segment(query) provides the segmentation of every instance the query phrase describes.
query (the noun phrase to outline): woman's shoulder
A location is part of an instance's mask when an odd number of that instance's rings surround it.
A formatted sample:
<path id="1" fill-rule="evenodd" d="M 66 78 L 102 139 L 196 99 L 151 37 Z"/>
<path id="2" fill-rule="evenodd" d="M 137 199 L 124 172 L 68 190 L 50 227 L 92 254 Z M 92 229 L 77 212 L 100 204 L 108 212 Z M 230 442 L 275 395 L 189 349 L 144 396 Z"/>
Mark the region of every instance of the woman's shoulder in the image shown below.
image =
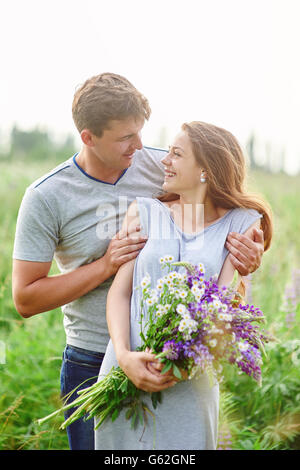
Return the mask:
<path id="1" fill-rule="evenodd" d="M 239 208 L 234 208 L 231 210 L 232 214 L 232 217 L 237 218 L 241 218 L 250 217 L 259 218 L 263 216 L 257 211 L 258 210 L 248 208 L 244 208 L 238 207 Z"/>
<path id="2" fill-rule="evenodd" d="M 248 208 L 233 208 L 230 213 L 231 217 L 230 218 L 230 230 L 235 231 L 241 233 L 245 232 L 253 223 L 263 216 L 257 210 Z"/>

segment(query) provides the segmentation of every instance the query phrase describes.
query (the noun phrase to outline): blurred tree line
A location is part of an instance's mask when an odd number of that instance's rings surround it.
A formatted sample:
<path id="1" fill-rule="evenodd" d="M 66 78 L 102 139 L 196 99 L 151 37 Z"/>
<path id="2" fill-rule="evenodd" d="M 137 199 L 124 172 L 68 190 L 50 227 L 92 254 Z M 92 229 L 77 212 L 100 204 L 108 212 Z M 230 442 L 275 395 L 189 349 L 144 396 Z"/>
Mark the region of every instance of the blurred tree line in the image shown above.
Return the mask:
<path id="1" fill-rule="evenodd" d="M 279 148 L 274 148 L 270 142 L 261 142 L 255 134 L 251 133 L 246 143 L 245 148 L 249 161 L 250 168 L 263 170 L 267 172 L 285 172 L 286 156 L 284 148 L 278 149 Z"/>
<path id="2" fill-rule="evenodd" d="M 21 160 L 42 161 L 46 159 L 56 162 L 61 162 L 73 155 L 77 151 L 79 150 L 74 138 L 72 135 L 67 135 L 62 141 L 58 142 L 53 138 L 49 132 L 35 128 L 31 130 L 22 130 L 16 125 L 11 129 L 8 148 L 4 152 L 3 148 L 1 134 L 0 135 L 0 160 L 12 161 L 10 162 Z M 273 148 L 271 143 L 262 142 L 253 132 L 248 139 L 244 146 L 249 162 L 250 168 L 263 170 L 267 172 L 284 172 L 285 166 L 285 153 L 284 149 Z M 162 127 L 151 145 L 162 148 L 168 148 L 169 142 L 168 131 L 166 127 Z"/>
<path id="3" fill-rule="evenodd" d="M 49 132 L 35 128 L 31 130 L 22 130 L 15 125 L 11 130 L 9 140 L 9 144 L 7 149 L 3 151 L 3 145 L 0 144 L 2 151 L 0 151 L 0 159 L 13 162 L 21 159 L 24 160 L 32 160 L 39 161 L 48 159 L 59 162 L 63 161 L 73 155 L 78 150 L 76 147 L 74 137 L 69 134 L 60 141 L 55 140 L 50 134 Z"/>

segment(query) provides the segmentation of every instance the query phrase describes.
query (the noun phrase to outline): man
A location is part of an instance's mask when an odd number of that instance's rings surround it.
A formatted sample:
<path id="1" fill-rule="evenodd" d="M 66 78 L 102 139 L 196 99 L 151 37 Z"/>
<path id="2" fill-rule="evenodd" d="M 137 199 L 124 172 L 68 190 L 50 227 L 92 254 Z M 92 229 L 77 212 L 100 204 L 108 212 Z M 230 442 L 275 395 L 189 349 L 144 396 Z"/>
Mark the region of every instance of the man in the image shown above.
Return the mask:
<path id="1" fill-rule="evenodd" d="M 75 124 L 80 134 L 83 145 L 81 151 L 27 188 L 19 212 L 16 230 L 13 269 L 13 296 L 17 311 L 25 318 L 62 306 L 67 343 L 63 356 L 61 376 L 61 391 L 64 396 L 85 380 L 89 380 L 84 386 L 91 385 L 97 376 L 108 341 L 108 335 L 105 316 L 106 296 L 114 275 L 122 264 L 136 257 L 145 244 L 146 238 L 139 234 L 139 227 L 134 228 L 134 234 L 126 234 L 119 232 L 128 205 L 138 196 L 152 197 L 160 194 L 164 176 L 163 167 L 160 161 L 165 154 L 162 150 L 144 148 L 141 141 L 141 130 L 151 111 L 147 100 L 125 78 L 115 74 L 105 73 L 87 80 L 75 93 L 72 110 Z M 228 240 L 228 248 L 232 254 L 234 265 L 243 276 L 259 267 L 263 250 L 262 232 L 258 231 L 253 234 L 252 240 L 241 237 L 237 240 L 233 235 Z M 93 422 L 80 420 L 68 427 L 70 449 L 94 449 Z M 62 275 L 54 276 L 48 275 L 54 257 Z M 160 381 L 159 377 L 153 375 L 153 380 Z"/>

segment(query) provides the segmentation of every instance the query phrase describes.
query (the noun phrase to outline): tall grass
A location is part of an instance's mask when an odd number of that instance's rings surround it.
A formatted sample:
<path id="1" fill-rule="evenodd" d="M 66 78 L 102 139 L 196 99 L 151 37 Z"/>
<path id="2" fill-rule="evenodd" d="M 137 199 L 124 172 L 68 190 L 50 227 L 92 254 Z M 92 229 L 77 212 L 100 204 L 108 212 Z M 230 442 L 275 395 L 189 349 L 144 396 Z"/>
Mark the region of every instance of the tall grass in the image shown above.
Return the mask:
<path id="1" fill-rule="evenodd" d="M 56 164 L 51 161 L 42 165 L 26 164 L 22 162 L 13 166 L 1 163 L 0 208 L 1 229 L 0 234 L 1 257 L 0 274 L 0 340 L 4 350 L 2 359 L 0 363 L 0 449 L 69 449 L 66 434 L 58 431 L 58 425 L 56 421 L 41 429 L 35 423 L 36 417 L 45 415 L 57 407 L 60 402 L 59 392 L 60 388 L 59 381 L 62 351 L 65 343 L 65 336 L 62 325 L 62 315 L 60 309 L 45 313 L 25 320 L 21 318 L 14 308 L 11 292 L 12 253 L 16 220 L 19 207 L 25 188 L 34 180 L 52 168 Z M 58 272 L 54 264 L 49 273 Z"/>
<path id="2" fill-rule="evenodd" d="M 250 188 L 262 194 L 271 204 L 274 215 L 274 236 L 271 249 L 264 254 L 262 267 L 251 277 L 250 301 L 262 309 L 267 318 L 267 327 L 279 341 L 267 346 L 267 354 L 262 371 L 263 381 L 260 389 L 246 377 L 240 376 L 228 371 L 223 393 L 230 396 L 231 403 L 235 411 L 232 415 L 232 432 L 231 445 L 236 449 L 300 449 L 300 376 L 299 372 L 300 356 L 300 244 L 299 234 L 300 226 L 299 188 L 300 178 L 281 174 L 271 175 L 260 172 L 251 172 Z M 230 422 L 227 418 L 227 427 L 231 428 Z M 239 423 L 235 422 L 238 417 Z"/>
<path id="3" fill-rule="evenodd" d="M 252 277 L 250 294 L 252 304 L 261 307 L 267 318 L 267 326 L 280 341 L 267 347 L 268 356 L 263 367 L 263 383 L 261 389 L 250 379 L 228 371 L 228 377 L 222 389 L 219 440 L 219 449 L 300 449 L 300 340 L 299 277 L 296 270 L 300 267 L 300 218 L 299 197 L 300 177 L 293 177 L 252 172 L 250 182 L 251 189 L 258 191 L 271 203 L 275 218 L 275 232 L 272 247 L 264 256 L 263 264 Z M 66 433 L 58 430 L 62 417 L 41 427 L 35 425 L 35 420 L 54 411 L 60 403 L 59 382 L 62 352 L 65 340 L 60 309 L 23 320 L 15 310 L 11 295 L 11 259 L 17 213 L 25 189 L 28 184 L 54 166 L 53 162 L 35 165 L 21 162 L 12 166 L 1 162 L 0 207 L 1 228 L 0 233 L 1 260 L 0 271 L 0 343 L 2 347 L 0 355 L 0 449 L 68 449 Z M 50 272 L 58 272 L 54 264 Z"/>

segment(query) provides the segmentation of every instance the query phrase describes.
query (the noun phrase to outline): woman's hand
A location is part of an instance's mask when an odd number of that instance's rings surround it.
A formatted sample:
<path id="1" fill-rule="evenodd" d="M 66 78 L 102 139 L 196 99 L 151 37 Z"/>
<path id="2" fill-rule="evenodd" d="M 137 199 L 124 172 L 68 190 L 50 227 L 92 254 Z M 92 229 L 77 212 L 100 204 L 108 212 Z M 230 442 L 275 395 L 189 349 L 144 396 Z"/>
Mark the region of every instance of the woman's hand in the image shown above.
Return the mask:
<path id="1" fill-rule="evenodd" d="M 188 379 L 188 372 L 183 369 L 179 368 L 182 377 L 183 378 L 179 379 L 173 374 L 172 369 L 172 367 L 170 370 L 166 372 L 163 376 L 168 377 L 176 383 Z M 150 362 L 146 365 L 150 371 L 155 374 L 160 373 L 158 374 L 162 375 L 161 372 L 162 371 L 165 365 L 165 364 L 161 362 L 156 360 L 155 362 Z M 147 353 L 151 353 L 151 351 L 149 348 L 145 348 Z"/>
<path id="2" fill-rule="evenodd" d="M 176 384 L 178 380 L 174 380 L 173 375 L 167 374 L 162 375 L 159 369 L 160 364 L 153 354 L 146 352 L 137 352 L 127 351 L 122 353 L 118 360 L 120 366 L 127 376 L 134 384 L 138 388 L 146 392 L 156 392 L 164 390 Z"/>

